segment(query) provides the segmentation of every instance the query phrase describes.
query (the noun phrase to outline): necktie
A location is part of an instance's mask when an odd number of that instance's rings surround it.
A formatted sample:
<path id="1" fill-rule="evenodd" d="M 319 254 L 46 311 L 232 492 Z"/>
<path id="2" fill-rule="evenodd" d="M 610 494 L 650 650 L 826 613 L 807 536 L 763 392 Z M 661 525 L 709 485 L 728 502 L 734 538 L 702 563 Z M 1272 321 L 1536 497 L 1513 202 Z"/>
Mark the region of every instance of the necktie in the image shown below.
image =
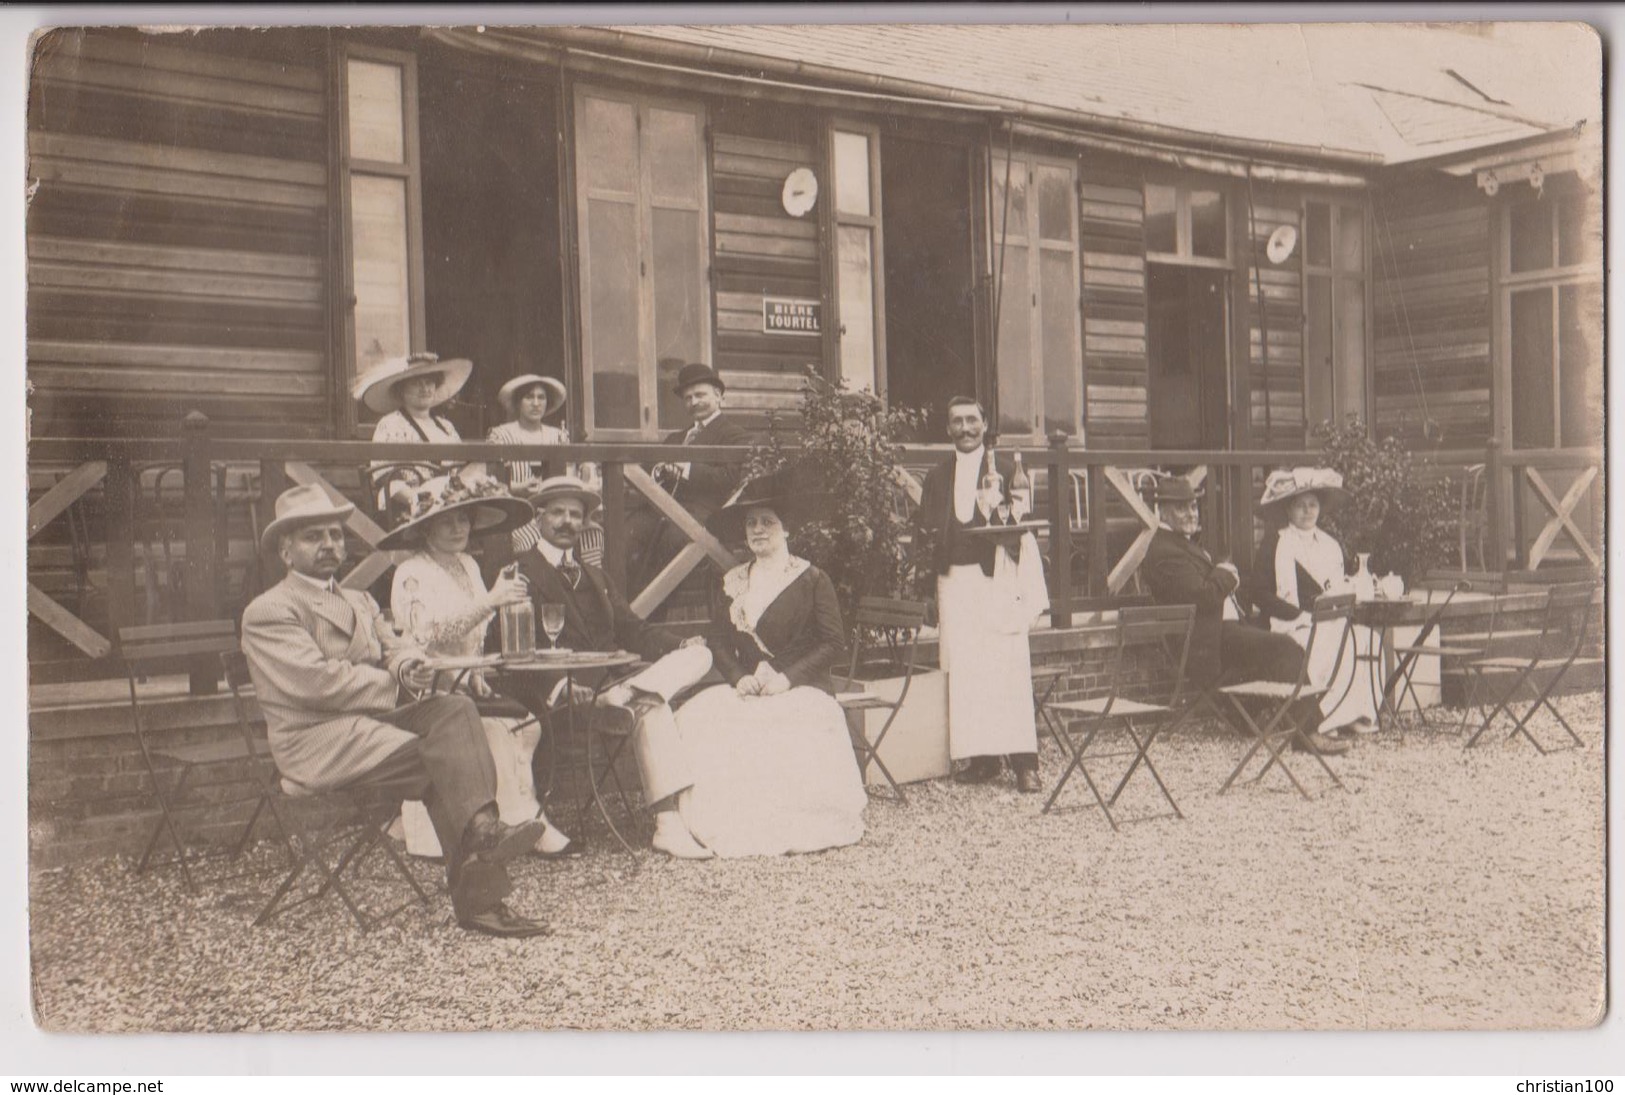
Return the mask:
<path id="1" fill-rule="evenodd" d="M 572 554 L 567 554 L 562 558 L 558 569 L 572 589 L 577 589 L 581 575 L 581 567 Z"/>
<path id="2" fill-rule="evenodd" d="M 703 427 L 697 424 L 690 427 L 685 436 L 683 443 L 685 445 L 691 445 L 695 442 Z"/>

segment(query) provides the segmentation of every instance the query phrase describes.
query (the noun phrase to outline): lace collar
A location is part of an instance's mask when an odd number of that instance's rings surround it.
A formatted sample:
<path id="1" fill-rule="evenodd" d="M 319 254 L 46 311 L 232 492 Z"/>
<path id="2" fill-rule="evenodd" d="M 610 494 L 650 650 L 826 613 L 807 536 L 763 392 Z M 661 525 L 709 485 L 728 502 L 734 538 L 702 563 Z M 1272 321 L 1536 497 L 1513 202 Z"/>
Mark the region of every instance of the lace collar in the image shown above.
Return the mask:
<path id="1" fill-rule="evenodd" d="M 810 567 L 809 561 L 790 554 L 783 565 L 760 565 L 754 561 L 736 566 L 726 573 L 723 580 L 723 593 L 730 599 L 729 619 L 735 628 L 755 640 L 765 653 L 770 653 L 755 632 L 756 625 L 765 611 L 789 585 Z"/>

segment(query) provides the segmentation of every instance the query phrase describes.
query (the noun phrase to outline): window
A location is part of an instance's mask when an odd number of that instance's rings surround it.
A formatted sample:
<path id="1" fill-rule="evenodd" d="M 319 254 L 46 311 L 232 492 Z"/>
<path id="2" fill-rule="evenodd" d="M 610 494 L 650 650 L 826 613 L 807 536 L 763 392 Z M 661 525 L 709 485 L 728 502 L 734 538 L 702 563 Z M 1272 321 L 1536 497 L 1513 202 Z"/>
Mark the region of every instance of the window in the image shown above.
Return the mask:
<path id="1" fill-rule="evenodd" d="M 840 127 L 832 130 L 831 149 L 833 162 L 837 300 L 839 315 L 839 350 L 842 376 L 854 388 L 865 388 L 880 393 L 879 384 L 884 375 L 884 291 L 880 193 L 879 143 L 877 130 Z"/>
<path id="2" fill-rule="evenodd" d="M 687 362 L 710 362 L 710 307 L 703 115 L 698 107 L 582 88 L 575 99 L 575 126 L 584 376 L 589 426 L 598 437 L 649 439 L 688 422 L 683 407 L 671 389 L 677 371 Z"/>
<path id="3" fill-rule="evenodd" d="M 1510 388 L 1510 428 L 1514 448 L 1577 447 L 1599 444 L 1601 437 L 1602 374 L 1601 361 L 1602 301 L 1597 241 L 1588 236 L 1584 196 L 1578 192 L 1556 193 L 1549 188 L 1545 195 L 1506 206 L 1503 215 L 1502 297 Z"/>
<path id="4" fill-rule="evenodd" d="M 423 348 L 424 337 L 415 65 L 412 55 L 347 45 L 340 59 L 346 170 L 341 187 L 347 230 L 350 312 L 347 318 L 348 381 L 378 362 Z"/>
<path id="5" fill-rule="evenodd" d="M 1229 222 L 1225 195 L 1216 189 L 1169 183 L 1148 183 L 1145 188 L 1144 229 L 1148 259 L 1196 264 L 1224 265 L 1228 263 L 1229 247 Z"/>
<path id="6" fill-rule="evenodd" d="M 1057 429 L 1075 437 L 1081 433 L 1083 409 L 1080 298 L 1078 275 L 1078 234 L 1075 165 L 1069 161 L 1017 155 L 1012 161 L 995 154 L 992 171 L 992 266 L 996 284 L 998 432 L 1020 436 L 1045 435 Z"/>
<path id="7" fill-rule="evenodd" d="M 1304 209 L 1303 259 L 1305 323 L 1304 393 L 1306 422 L 1309 426 L 1353 414 L 1365 416 L 1367 404 L 1366 329 L 1366 260 L 1365 215 L 1363 207 L 1325 202 L 1306 202 Z"/>

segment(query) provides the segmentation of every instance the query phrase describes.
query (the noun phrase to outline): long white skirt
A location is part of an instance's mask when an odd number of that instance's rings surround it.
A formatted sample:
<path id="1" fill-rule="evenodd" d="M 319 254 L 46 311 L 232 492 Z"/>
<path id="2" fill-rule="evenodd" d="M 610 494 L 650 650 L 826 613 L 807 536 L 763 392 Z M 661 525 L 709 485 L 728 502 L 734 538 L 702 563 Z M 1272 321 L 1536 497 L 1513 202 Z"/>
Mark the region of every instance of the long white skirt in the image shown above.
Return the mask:
<path id="1" fill-rule="evenodd" d="M 1003 633 L 993 623 L 1008 614 L 1004 592 L 976 566 L 954 566 L 938 579 L 939 663 L 947 675 L 950 756 L 955 760 L 979 756 L 1037 752 L 1029 643 L 1027 632 Z"/>
<path id="2" fill-rule="evenodd" d="M 1355 658 L 1357 652 L 1366 657 L 1374 652 L 1375 636 L 1371 629 L 1362 625 L 1350 624 L 1347 641 L 1338 660 L 1341 632 L 1334 627 L 1316 630 L 1313 648 L 1308 653 L 1310 683 L 1328 687 L 1321 700 L 1322 721 L 1320 728 L 1324 733 L 1365 719 L 1375 728 L 1377 721 L 1377 693 L 1382 685 L 1372 680 L 1373 663 Z M 1295 621 L 1272 621 L 1272 629 L 1289 635 L 1301 646 L 1307 646 L 1311 629 L 1308 623 L 1299 624 Z"/>
<path id="3" fill-rule="evenodd" d="M 487 717 L 481 719 L 496 770 L 496 802 L 501 820 L 508 824 L 518 824 L 536 818 L 542 811 L 535 795 L 531 761 L 541 733 L 539 725 L 533 719 L 517 734 L 513 729 L 519 720 Z M 401 817 L 407 851 L 413 856 L 439 857 L 442 850 L 426 808 L 420 801 L 403 801 Z"/>
<path id="4" fill-rule="evenodd" d="M 694 774 L 694 784 L 678 796 L 678 810 L 692 834 L 721 858 L 808 852 L 856 843 L 864 833 L 863 810 L 869 801 L 858 772 L 844 713 L 831 695 L 806 685 L 772 697 L 741 697 L 731 685 L 709 687 L 677 711 L 677 725 Z"/>

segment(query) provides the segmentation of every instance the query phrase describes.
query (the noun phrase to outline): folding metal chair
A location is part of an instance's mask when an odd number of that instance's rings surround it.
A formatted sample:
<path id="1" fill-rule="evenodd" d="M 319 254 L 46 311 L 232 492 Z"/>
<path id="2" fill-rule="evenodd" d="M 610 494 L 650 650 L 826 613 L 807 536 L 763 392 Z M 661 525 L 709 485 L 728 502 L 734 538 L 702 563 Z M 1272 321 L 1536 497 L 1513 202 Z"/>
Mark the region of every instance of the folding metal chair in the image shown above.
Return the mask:
<path id="1" fill-rule="evenodd" d="M 1316 638 L 1327 628 L 1336 628 L 1338 635 L 1337 654 L 1333 664 L 1340 664 L 1348 645 L 1355 598 L 1352 594 L 1319 597 L 1310 611 L 1311 625 L 1304 659 L 1295 682 L 1257 680 L 1220 686 L 1217 691 L 1227 699 L 1243 726 L 1253 734 L 1255 739 L 1221 787 L 1220 795 L 1227 791 L 1261 749 L 1269 756 L 1252 782 L 1259 782 L 1269 770 L 1278 765 L 1305 800 L 1311 797 L 1287 764 L 1283 751 L 1301 731 L 1290 714 L 1292 707 L 1301 699 L 1317 697 L 1327 692 L 1327 686 L 1309 683 L 1309 652 L 1313 650 Z M 1315 758 L 1336 787 L 1342 789 L 1343 785 L 1321 754 L 1313 751 Z M 1258 712 L 1257 719 L 1249 708 L 1250 703 Z"/>
<path id="2" fill-rule="evenodd" d="M 884 652 L 884 661 L 893 667 L 901 667 L 903 680 L 896 697 L 892 699 L 866 692 L 838 693 L 836 698 L 844 711 L 860 713 L 858 720 L 848 719 L 849 732 L 865 786 L 870 762 L 876 766 L 899 802 L 906 805 L 906 797 L 879 753 L 883 743 L 905 701 L 915 672 L 919 634 L 926 618 L 927 606 L 920 602 L 886 598 L 866 597 L 861 599 L 853 617 L 852 655 L 846 678 L 848 682 L 856 681 L 860 666 L 869 664 L 864 655 Z M 882 726 L 871 739 L 868 733 L 868 712 L 888 711 Z"/>
<path id="3" fill-rule="evenodd" d="M 207 858 L 238 858 L 247 846 L 268 804 L 267 786 L 260 777 L 271 767 L 269 748 L 263 740 L 239 737 L 188 744 L 155 739 L 143 713 L 138 682 L 147 678 L 150 670 L 192 655 L 224 655 L 237 650 L 236 626 L 230 618 L 206 621 L 120 628 L 119 641 L 129 686 L 132 727 L 159 812 L 136 868 L 138 874 L 154 864 L 153 855 L 167 836 L 175 855 L 160 864 L 178 866 L 188 892 L 197 892 L 191 865 Z M 226 851 L 203 852 L 190 847 L 181 825 L 182 816 L 226 813 L 252 802 L 250 816 Z M 221 794 L 221 788 L 233 788 L 233 793 Z M 213 879 L 221 882 L 240 874 Z M 195 777 L 210 776 L 207 784 Z"/>
<path id="4" fill-rule="evenodd" d="M 1573 743 L 1565 748 L 1584 746 L 1584 742 L 1549 699 L 1570 669 L 1577 665 L 1601 665 L 1603 658 L 1583 656 L 1594 612 L 1592 600 L 1599 583 L 1595 580 L 1554 586 L 1548 591 L 1542 628 L 1532 653 L 1521 656 L 1496 656 L 1476 659 L 1470 664 L 1484 681 L 1493 676 L 1508 676 L 1512 679 L 1466 744 L 1469 749 L 1475 745 L 1502 711 L 1512 714 L 1511 706 L 1520 688 L 1540 673 L 1547 679 L 1528 708 L 1516 719 L 1507 740 L 1522 734 L 1543 755 L 1557 750 L 1547 748 L 1529 731 L 1528 722 L 1543 706 L 1561 724 Z"/>
<path id="5" fill-rule="evenodd" d="M 426 906 L 430 897 L 386 835 L 405 798 L 415 797 L 417 788 L 396 788 L 381 783 L 325 792 L 293 793 L 269 778 L 265 784 L 270 809 L 280 828 L 289 854 L 288 870 L 253 922 L 261 927 L 283 912 L 335 894 L 364 933 L 410 906 L 414 900 Z M 405 882 L 412 896 L 377 914 L 367 913 L 353 888 L 371 852 L 380 851 L 388 874 Z M 240 733 L 245 741 L 257 740 L 242 692 L 251 682 L 245 656 L 236 649 L 220 654 Z M 321 878 L 316 888 L 294 897 L 294 886 L 309 872 Z"/>
<path id="6" fill-rule="evenodd" d="M 1460 659 L 1480 657 L 1484 650 L 1475 646 L 1440 643 L 1429 645 L 1429 639 L 1438 629 L 1443 614 L 1458 594 L 1472 592 L 1472 583 L 1465 579 L 1441 581 L 1433 578 L 1424 578 L 1415 588 L 1423 590 L 1444 591 L 1445 597 L 1432 603 L 1432 609 L 1424 620 L 1413 642 L 1391 647 L 1397 662 L 1384 681 L 1382 699 L 1384 705 L 1390 704 L 1389 698 L 1399 689 L 1398 695 L 1391 705 L 1395 717 L 1402 711 L 1407 695 L 1415 705 L 1417 723 L 1431 731 L 1437 728 L 1416 690 L 1414 679 L 1422 658 L 1431 657 L 1439 659 L 1442 679 L 1443 659 Z M 1467 715 L 1465 705 L 1459 729 L 1464 729 Z M 1493 633 L 1493 608 L 1490 627 Z"/>
<path id="7" fill-rule="evenodd" d="M 1070 758 L 1041 812 L 1050 813 L 1074 771 L 1081 775 L 1114 832 L 1120 827 L 1111 809 L 1136 771 L 1143 765 L 1175 816 L 1183 819 L 1183 815 L 1149 756 L 1150 747 L 1173 715 L 1171 726 L 1183 722 L 1195 706 L 1183 703 L 1185 668 L 1196 607 L 1188 605 L 1122 609 L 1119 613 L 1116 644 L 1108 673 L 1109 693 L 1103 697 L 1050 704 L 1056 714 L 1078 716 L 1085 720 L 1080 736 L 1074 742 L 1062 729 L 1062 740 Z M 1177 644 L 1179 655 L 1172 694 L 1163 703 L 1127 697 L 1126 690 L 1125 654 L 1130 646 L 1148 642 Z M 1124 756 L 1133 758 L 1109 796 L 1103 796 L 1085 762 Z M 1090 754 L 1089 748 L 1104 730 L 1120 724 L 1132 744 L 1133 749 Z M 1147 820 L 1170 815 L 1159 814 L 1134 820 Z"/>
<path id="8" fill-rule="evenodd" d="M 1071 670 L 1065 665 L 1034 666 L 1031 671 L 1035 720 L 1064 751 L 1070 750 L 1070 744 L 1058 728 L 1055 715 L 1050 704 L 1056 690 Z"/>

